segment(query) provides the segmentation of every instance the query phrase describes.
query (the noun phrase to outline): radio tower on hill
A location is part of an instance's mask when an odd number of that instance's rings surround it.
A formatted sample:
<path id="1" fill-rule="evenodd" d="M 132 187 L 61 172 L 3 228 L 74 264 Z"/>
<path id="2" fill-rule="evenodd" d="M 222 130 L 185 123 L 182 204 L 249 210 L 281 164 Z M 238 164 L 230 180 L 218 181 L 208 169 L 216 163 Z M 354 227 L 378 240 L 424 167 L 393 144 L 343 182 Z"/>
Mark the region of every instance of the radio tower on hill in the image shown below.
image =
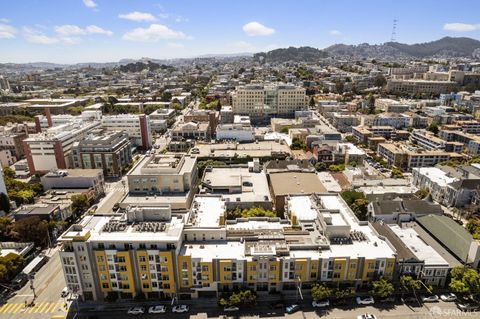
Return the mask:
<path id="1" fill-rule="evenodd" d="M 390 41 L 392 42 L 396 42 L 396 32 L 397 24 L 398 20 L 396 19 L 393 20 L 393 25 L 392 30 L 391 37 Z"/>

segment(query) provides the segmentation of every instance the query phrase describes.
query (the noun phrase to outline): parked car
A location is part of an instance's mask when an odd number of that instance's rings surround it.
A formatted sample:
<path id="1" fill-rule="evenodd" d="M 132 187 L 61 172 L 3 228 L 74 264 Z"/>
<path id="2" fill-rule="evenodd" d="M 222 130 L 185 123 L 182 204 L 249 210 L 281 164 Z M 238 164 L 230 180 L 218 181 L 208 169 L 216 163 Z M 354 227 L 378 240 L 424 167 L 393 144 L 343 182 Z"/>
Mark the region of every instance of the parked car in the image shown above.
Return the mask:
<path id="1" fill-rule="evenodd" d="M 300 311 L 300 306 L 296 304 L 292 304 L 292 305 L 286 307 L 286 311 L 289 315 L 290 314 L 297 312 L 299 309 Z"/>
<path id="2" fill-rule="evenodd" d="M 270 304 L 271 309 L 272 308 L 275 309 L 281 309 L 285 308 L 285 303 L 282 301 L 277 301 Z"/>
<path id="3" fill-rule="evenodd" d="M 477 304 L 471 303 L 458 303 L 457 306 L 461 311 L 466 311 L 464 312 L 471 311 L 476 311 L 480 309 L 480 308 Z"/>
<path id="4" fill-rule="evenodd" d="M 68 288 L 66 287 L 64 287 L 60 294 L 61 298 L 66 298 L 68 296 L 69 292 Z"/>
<path id="5" fill-rule="evenodd" d="M 422 303 L 423 302 L 437 302 L 439 301 L 439 297 L 436 295 L 431 295 L 427 296 L 421 296 Z"/>
<path id="6" fill-rule="evenodd" d="M 186 305 L 177 305 L 172 308 L 172 312 L 177 313 L 184 313 L 189 311 L 189 307 Z"/>
<path id="7" fill-rule="evenodd" d="M 447 294 L 442 294 L 440 297 L 441 300 L 445 302 L 451 302 L 456 300 L 457 298 L 457 296 L 455 294 L 451 293 L 445 293 Z"/>
<path id="8" fill-rule="evenodd" d="M 373 314 L 361 314 L 363 315 L 359 315 L 358 314 L 357 319 L 377 319 L 377 317 Z"/>
<path id="9" fill-rule="evenodd" d="M 418 302 L 418 299 L 416 297 L 412 296 L 410 296 L 402 298 L 402 302 L 407 303 L 413 303 Z"/>
<path id="10" fill-rule="evenodd" d="M 143 307 L 135 306 L 137 307 L 133 307 L 127 310 L 129 311 L 127 313 L 130 315 L 137 315 L 144 314 L 145 310 L 145 308 Z"/>
<path id="11" fill-rule="evenodd" d="M 317 300 L 312 301 L 312 305 L 313 307 L 317 307 L 321 308 L 324 307 L 328 307 L 330 305 L 330 301 L 327 299 L 322 299 L 324 300 L 319 300 L 315 301 Z"/>
<path id="12" fill-rule="evenodd" d="M 395 297 L 391 296 L 392 297 L 388 297 L 378 300 L 382 303 L 394 303 L 395 301 Z"/>
<path id="13" fill-rule="evenodd" d="M 148 313 L 153 314 L 166 313 L 167 307 L 163 305 L 155 305 L 157 306 L 153 306 L 149 307 L 148 312 Z"/>
<path id="14" fill-rule="evenodd" d="M 375 303 L 374 298 L 370 296 L 357 296 L 356 299 L 357 304 L 360 305 L 370 305 Z"/>
<path id="15" fill-rule="evenodd" d="M 234 312 L 239 310 L 239 307 L 233 306 L 227 306 L 229 307 L 224 307 L 224 312 Z"/>

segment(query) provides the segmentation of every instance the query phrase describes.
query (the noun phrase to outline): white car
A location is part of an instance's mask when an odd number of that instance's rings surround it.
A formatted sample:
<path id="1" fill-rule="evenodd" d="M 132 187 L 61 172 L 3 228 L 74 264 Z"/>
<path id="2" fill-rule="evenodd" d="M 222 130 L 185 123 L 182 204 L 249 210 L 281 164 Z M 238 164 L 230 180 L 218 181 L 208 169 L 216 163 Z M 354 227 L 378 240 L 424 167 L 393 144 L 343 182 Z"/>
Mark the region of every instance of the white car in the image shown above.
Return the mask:
<path id="1" fill-rule="evenodd" d="M 422 303 L 423 302 L 437 302 L 439 301 L 439 297 L 436 295 L 431 295 L 427 296 L 421 296 Z"/>
<path id="2" fill-rule="evenodd" d="M 166 313 L 167 307 L 163 305 L 155 305 L 157 306 L 153 306 L 149 307 L 148 313 L 153 314 Z"/>
<path id="3" fill-rule="evenodd" d="M 184 313 L 189 311 L 189 307 L 186 305 L 177 305 L 172 308 L 172 312 L 177 313 Z"/>
<path id="4" fill-rule="evenodd" d="M 144 314 L 145 310 L 145 308 L 143 307 L 133 307 L 129 309 L 127 313 L 131 315 L 137 315 Z"/>
<path id="5" fill-rule="evenodd" d="M 455 294 L 451 293 L 445 293 L 447 294 L 442 294 L 440 297 L 441 300 L 445 302 L 451 302 L 456 300 L 457 298 L 457 296 Z"/>
<path id="6" fill-rule="evenodd" d="M 357 296 L 356 299 L 357 304 L 360 305 L 370 305 L 375 303 L 374 298 L 370 296 L 366 296 L 362 297 L 361 296 Z"/>
<path id="7" fill-rule="evenodd" d="M 377 317 L 375 315 L 371 314 L 361 314 L 363 315 L 359 315 L 358 314 L 357 319 L 377 319 Z"/>
<path id="8" fill-rule="evenodd" d="M 327 307 L 331 304 L 330 303 L 328 299 L 323 299 L 325 300 L 318 300 L 318 301 L 316 300 L 312 301 L 312 305 L 313 307 L 317 307 L 321 308 L 323 307 Z"/>
<path id="9" fill-rule="evenodd" d="M 239 307 L 233 306 L 227 306 L 229 307 L 224 307 L 224 311 L 227 312 L 234 312 L 239 310 Z"/>
<path id="10" fill-rule="evenodd" d="M 69 291 L 67 287 L 64 287 L 62 291 L 61 292 L 61 298 L 64 298 L 68 296 L 69 295 Z"/>

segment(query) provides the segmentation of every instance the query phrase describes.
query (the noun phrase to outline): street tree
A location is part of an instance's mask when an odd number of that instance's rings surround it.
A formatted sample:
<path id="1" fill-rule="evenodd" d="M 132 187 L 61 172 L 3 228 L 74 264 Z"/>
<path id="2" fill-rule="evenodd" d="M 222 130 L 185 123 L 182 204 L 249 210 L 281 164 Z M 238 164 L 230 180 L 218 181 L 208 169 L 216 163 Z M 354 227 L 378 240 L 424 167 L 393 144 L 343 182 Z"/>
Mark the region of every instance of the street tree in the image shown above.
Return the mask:
<path id="1" fill-rule="evenodd" d="M 385 279 L 383 277 L 382 279 L 374 281 L 371 284 L 372 288 L 371 290 L 371 294 L 376 297 L 382 298 L 386 298 L 392 295 L 395 289 L 393 284 Z"/>
<path id="2" fill-rule="evenodd" d="M 46 246 L 48 239 L 48 223 L 45 221 L 41 221 L 38 216 L 31 216 L 33 217 L 28 217 L 15 222 L 14 227 L 14 231 L 18 240 L 24 242 L 34 242 L 38 246 Z"/>
<path id="3" fill-rule="evenodd" d="M 311 289 L 311 295 L 313 300 L 319 300 L 329 298 L 332 296 L 332 290 L 326 286 L 327 285 L 316 283 L 318 284 L 314 284 Z"/>

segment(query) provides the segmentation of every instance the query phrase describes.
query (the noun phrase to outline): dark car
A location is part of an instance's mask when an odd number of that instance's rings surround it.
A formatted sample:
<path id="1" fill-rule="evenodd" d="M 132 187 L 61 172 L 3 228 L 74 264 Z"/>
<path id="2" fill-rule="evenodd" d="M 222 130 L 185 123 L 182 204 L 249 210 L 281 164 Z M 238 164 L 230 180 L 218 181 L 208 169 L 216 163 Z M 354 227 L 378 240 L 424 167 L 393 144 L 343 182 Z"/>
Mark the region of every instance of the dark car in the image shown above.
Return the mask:
<path id="1" fill-rule="evenodd" d="M 296 304 L 292 304 L 294 305 L 287 306 L 286 309 L 286 313 L 291 314 L 297 312 L 299 309 L 300 311 L 300 306 Z"/>
<path id="2" fill-rule="evenodd" d="M 270 307 L 274 309 L 281 309 L 285 308 L 285 303 L 282 301 L 276 301 L 278 302 L 274 302 L 270 304 Z"/>
<path id="3" fill-rule="evenodd" d="M 474 303 L 458 303 L 457 306 L 460 310 L 465 312 L 472 311 L 476 311 L 480 309 L 479 305 L 478 305 Z"/>

